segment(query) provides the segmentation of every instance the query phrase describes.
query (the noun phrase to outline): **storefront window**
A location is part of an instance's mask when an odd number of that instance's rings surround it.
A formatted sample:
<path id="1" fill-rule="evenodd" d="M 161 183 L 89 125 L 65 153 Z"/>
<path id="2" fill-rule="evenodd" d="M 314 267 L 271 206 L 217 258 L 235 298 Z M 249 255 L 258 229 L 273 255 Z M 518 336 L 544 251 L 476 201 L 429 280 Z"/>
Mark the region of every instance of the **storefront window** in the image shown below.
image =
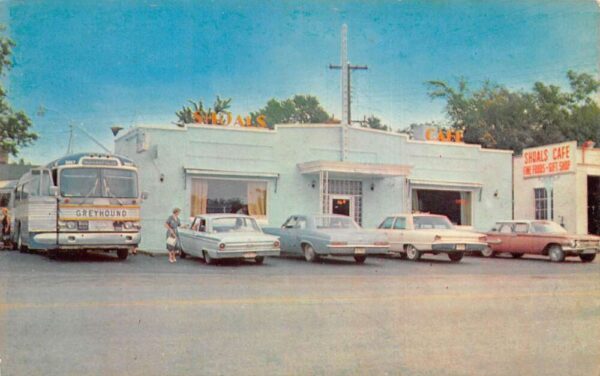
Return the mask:
<path id="1" fill-rule="evenodd" d="M 228 213 L 247 214 L 259 218 L 266 217 L 267 211 L 267 183 L 263 181 L 241 181 L 217 179 L 192 179 L 191 200 L 191 215 L 196 215 L 210 213 Z"/>

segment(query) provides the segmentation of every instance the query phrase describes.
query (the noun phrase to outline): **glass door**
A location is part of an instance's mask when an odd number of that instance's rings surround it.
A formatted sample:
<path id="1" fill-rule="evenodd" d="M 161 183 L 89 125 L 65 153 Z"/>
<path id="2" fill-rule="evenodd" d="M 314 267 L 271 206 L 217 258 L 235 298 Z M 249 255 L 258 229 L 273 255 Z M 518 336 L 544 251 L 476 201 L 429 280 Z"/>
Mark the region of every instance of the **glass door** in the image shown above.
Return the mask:
<path id="1" fill-rule="evenodd" d="M 348 216 L 354 218 L 354 208 L 352 196 L 348 195 L 330 195 L 330 214 L 336 214 Z"/>

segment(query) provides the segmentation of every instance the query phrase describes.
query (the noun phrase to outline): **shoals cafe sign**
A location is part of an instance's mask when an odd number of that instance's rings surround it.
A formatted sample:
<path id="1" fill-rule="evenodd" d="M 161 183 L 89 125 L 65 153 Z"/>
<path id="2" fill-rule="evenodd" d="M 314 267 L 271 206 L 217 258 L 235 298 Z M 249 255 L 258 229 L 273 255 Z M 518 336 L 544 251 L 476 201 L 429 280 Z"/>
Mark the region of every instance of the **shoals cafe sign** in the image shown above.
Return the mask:
<path id="1" fill-rule="evenodd" d="M 523 150 L 523 175 L 525 178 L 546 176 L 574 172 L 576 167 L 577 149 L 577 143 L 573 141 L 564 143 L 547 145 L 541 147 L 529 148 Z"/>
<path id="2" fill-rule="evenodd" d="M 195 123 L 209 125 L 234 126 L 247 127 L 268 128 L 265 115 L 257 115 L 253 120 L 251 116 L 246 116 L 244 117 L 240 115 L 234 116 L 229 112 L 217 114 L 213 112 L 204 114 L 195 111 L 193 115 Z"/>

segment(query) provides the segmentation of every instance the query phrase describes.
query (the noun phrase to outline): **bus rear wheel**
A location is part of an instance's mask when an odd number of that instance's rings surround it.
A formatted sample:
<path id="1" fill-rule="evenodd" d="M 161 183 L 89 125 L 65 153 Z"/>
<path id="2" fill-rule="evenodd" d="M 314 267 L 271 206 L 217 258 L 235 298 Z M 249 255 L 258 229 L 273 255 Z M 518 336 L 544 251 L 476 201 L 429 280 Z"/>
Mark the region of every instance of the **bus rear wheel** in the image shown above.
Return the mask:
<path id="1" fill-rule="evenodd" d="M 16 246 L 20 253 L 25 253 L 28 251 L 28 247 L 27 246 L 23 244 L 21 230 L 20 232 L 20 228 L 17 237 L 17 244 Z"/>
<path id="2" fill-rule="evenodd" d="M 119 249 L 118 251 L 117 249 L 117 254 L 118 258 L 122 260 L 126 260 L 128 256 L 129 252 L 129 250 L 127 249 Z"/>

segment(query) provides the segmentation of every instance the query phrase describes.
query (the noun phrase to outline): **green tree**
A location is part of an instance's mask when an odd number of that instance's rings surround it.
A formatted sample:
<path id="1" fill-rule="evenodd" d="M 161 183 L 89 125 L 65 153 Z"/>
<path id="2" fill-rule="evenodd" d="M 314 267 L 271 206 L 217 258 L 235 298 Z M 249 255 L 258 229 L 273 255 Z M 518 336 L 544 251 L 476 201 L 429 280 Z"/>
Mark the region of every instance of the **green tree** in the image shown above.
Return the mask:
<path id="1" fill-rule="evenodd" d="M 512 149 L 519 154 L 523 148 L 571 140 L 582 142 L 589 139 L 599 142 L 600 112 L 597 104 L 591 97 L 599 90 L 599 83 L 591 76 L 570 71 L 566 74 L 570 84 L 571 92 L 564 92 L 557 86 L 536 82 L 531 91 L 512 91 L 502 85 L 486 82 L 475 91 L 470 91 L 466 79 L 460 79 L 457 86 L 453 87 L 442 81 L 429 81 L 429 95 L 433 100 L 438 98 L 446 100 L 446 111 L 450 127 L 464 131 L 464 138 L 466 143 L 476 143 L 488 148 Z"/>
<path id="2" fill-rule="evenodd" d="M 229 114 L 228 110 L 231 106 L 232 98 L 221 99 L 218 94 L 212 107 L 205 109 L 203 101 L 201 99 L 196 102 L 189 100 L 190 106 L 183 106 L 182 109 L 175 113 L 178 119 L 176 124 L 183 127 L 185 124 L 196 123 L 195 114 L 197 113 L 204 118 L 210 118 L 213 113 L 218 116 Z"/>
<path id="3" fill-rule="evenodd" d="M 272 99 L 268 101 L 265 107 L 256 111 L 251 113 L 253 119 L 260 115 L 265 115 L 267 124 L 271 127 L 275 124 L 296 123 L 323 123 L 328 121 L 332 118 L 322 107 L 316 97 L 309 95 L 296 95 L 292 98 L 280 101 L 276 99 Z"/>
<path id="4" fill-rule="evenodd" d="M 30 130 L 32 123 L 28 116 L 22 111 L 14 111 L 7 100 L 7 93 L 0 84 L 0 152 L 6 152 L 16 156 L 21 148 L 31 144 L 38 138 L 37 134 Z M 15 43 L 10 39 L 0 35 L 0 76 L 4 76 L 8 70 L 12 65 L 10 58 Z M 0 26 L 0 32 L 4 32 L 4 27 Z"/>
<path id="5" fill-rule="evenodd" d="M 377 129 L 377 130 L 390 131 L 391 129 L 388 125 L 384 125 L 379 118 L 373 115 L 371 115 L 362 122 L 361 121 L 361 126 L 366 128 Z"/>

